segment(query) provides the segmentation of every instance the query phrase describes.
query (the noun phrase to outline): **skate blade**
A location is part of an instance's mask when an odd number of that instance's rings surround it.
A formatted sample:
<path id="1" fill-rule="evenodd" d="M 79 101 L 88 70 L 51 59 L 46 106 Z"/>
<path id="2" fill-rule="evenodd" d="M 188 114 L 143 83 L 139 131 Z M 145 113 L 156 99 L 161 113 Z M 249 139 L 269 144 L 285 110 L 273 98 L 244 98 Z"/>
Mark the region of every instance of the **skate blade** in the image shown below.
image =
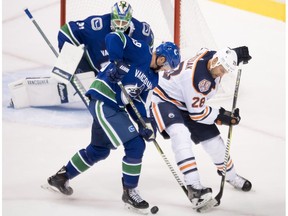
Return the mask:
<path id="1" fill-rule="evenodd" d="M 191 201 L 193 206 L 192 208 L 196 210 L 197 210 L 203 207 L 207 204 L 212 200 L 212 194 L 210 193 L 207 194 L 201 197 L 202 201 L 200 202 L 198 202 L 198 199 L 195 203 Z"/>
<path id="2" fill-rule="evenodd" d="M 124 206 L 126 209 L 132 212 L 143 215 L 148 215 L 149 213 L 149 208 L 144 209 L 140 209 L 136 208 L 131 205 L 127 203 L 125 203 Z"/>
<path id="3" fill-rule="evenodd" d="M 40 186 L 41 188 L 50 192 L 65 195 L 63 194 L 59 191 L 59 190 L 52 186 L 47 183 L 48 184 L 44 184 Z"/>
<path id="4" fill-rule="evenodd" d="M 218 201 L 216 199 L 212 199 L 209 201 L 203 206 L 197 209 L 196 211 L 200 213 L 206 212 L 212 209 L 213 207 L 218 206 Z"/>

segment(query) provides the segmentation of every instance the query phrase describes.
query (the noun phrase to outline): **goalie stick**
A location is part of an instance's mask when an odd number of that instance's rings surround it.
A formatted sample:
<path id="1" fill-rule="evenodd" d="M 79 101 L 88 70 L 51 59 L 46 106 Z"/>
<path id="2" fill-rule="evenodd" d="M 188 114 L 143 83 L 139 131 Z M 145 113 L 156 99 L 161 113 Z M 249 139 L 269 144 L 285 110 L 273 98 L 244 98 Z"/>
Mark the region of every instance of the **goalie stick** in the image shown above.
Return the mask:
<path id="1" fill-rule="evenodd" d="M 171 164 L 164 153 L 159 145 L 155 139 L 153 139 L 153 142 L 158 151 L 162 157 L 164 161 L 168 167 L 178 183 L 186 195 L 189 200 L 190 202 L 190 200 L 188 197 L 188 192 L 185 186 L 179 177 Z M 127 100 L 131 106 L 137 117 L 144 128 L 147 128 L 146 124 L 144 120 L 139 112 L 137 108 L 134 104 L 131 98 L 127 92 L 121 81 L 120 81 L 117 83 L 121 89 Z"/>
<path id="2" fill-rule="evenodd" d="M 85 96 L 86 91 L 83 85 L 79 79 L 78 79 L 77 75 L 73 75 L 70 82 L 73 87 L 80 97 L 81 99 L 84 103 L 87 108 L 88 108 L 89 103 L 89 99 Z M 55 56 L 58 57 L 59 55 L 53 46 L 44 33 L 32 15 L 28 8 L 27 7 L 24 11 L 25 13 L 32 22 L 45 41 L 47 44 L 51 49 Z"/>
<path id="3" fill-rule="evenodd" d="M 222 173 L 221 181 L 220 185 L 220 189 L 219 193 L 215 196 L 215 198 L 208 201 L 206 205 L 198 209 L 197 208 L 197 212 L 204 212 L 210 209 L 215 206 L 215 207 L 220 205 L 222 196 L 223 196 L 224 186 L 226 177 L 227 165 L 229 157 L 230 148 L 232 135 L 232 130 L 233 126 L 231 125 L 229 126 L 227 142 L 225 152 L 224 163 L 224 167 Z M 238 70 L 235 86 L 234 94 L 233 99 L 232 110 L 232 114 L 234 110 L 235 110 L 237 101 L 239 88 L 241 75 L 242 71 L 241 67 L 239 67 Z"/>

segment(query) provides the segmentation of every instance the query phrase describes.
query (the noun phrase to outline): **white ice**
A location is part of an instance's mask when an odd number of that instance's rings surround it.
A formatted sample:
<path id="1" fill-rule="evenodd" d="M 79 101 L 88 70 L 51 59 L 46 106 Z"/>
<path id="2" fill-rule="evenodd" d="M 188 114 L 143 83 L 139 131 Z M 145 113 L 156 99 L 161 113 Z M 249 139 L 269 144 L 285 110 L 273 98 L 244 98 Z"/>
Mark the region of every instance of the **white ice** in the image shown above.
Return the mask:
<path id="1" fill-rule="evenodd" d="M 49 39 L 56 45 L 57 23 L 59 19 L 59 1 L 25 1 L 26 6 L 15 0 L 3 0 L 3 40 L 2 45 L 3 63 L 2 86 L 2 202 L 2 216 L 17 216 L 21 215 L 38 216 L 76 215 L 95 216 L 124 216 L 133 214 L 124 209 L 121 199 L 121 160 L 123 156 L 123 148 L 113 151 L 108 159 L 93 166 L 92 168 L 70 182 L 75 192 L 70 198 L 50 193 L 41 189 L 40 185 L 46 182 L 47 177 L 53 174 L 65 164 L 76 151 L 87 146 L 90 140 L 90 116 L 81 103 L 72 105 L 49 108 L 30 108 L 19 110 L 7 108 L 10 99 L 7 83 L 29 76 L 39 76 L 48 75 L 55 58 L 38 33 L 22 11 L 23 7 L 29 7 L 41 24 Z M 239 174 L 249 179 L 253 185 L 252 191 L 247 193 L 237 191 L 229 185 L 225 185 L 224 194 L 220 206 L 202 215 L 225 216 L 285 216 L 285 145 L 286 141 L 285 126 L 285 22 L 221 5 L 206 0 L 200 2 L 200 6 L 213 35 L 219 47 L 226 46 L 233 47 L 247 45 L 253 58 L 249 64 L 244 66 L 237 105 L 240 109 L 242 119 L 240 125 L 234 128 L 230 152 Z M 196 215 L 186 197 L 153 144 L 148 142 L 143 162 L 143 170 L 139 185 L 140 193 L 152 206 L 157 205 L 160 210 L 157 215 L 169 216 L 182 215 L 180 216 Z M 199 146 L 193 146 L 196 155 L 202 183 L 213 188 L 214 196 L 219 192 L 220 180 L 211 161 Z M 170 162 L 176 168 L 169 140 L 164 140 L 158 135 L 157 140 Z M 217 106 L 222 106 L 228 109 L 232 107 L 232 99 L 213 103 Z M 227 126 L 220 127 L 224 140 L 227 140 Z"/>

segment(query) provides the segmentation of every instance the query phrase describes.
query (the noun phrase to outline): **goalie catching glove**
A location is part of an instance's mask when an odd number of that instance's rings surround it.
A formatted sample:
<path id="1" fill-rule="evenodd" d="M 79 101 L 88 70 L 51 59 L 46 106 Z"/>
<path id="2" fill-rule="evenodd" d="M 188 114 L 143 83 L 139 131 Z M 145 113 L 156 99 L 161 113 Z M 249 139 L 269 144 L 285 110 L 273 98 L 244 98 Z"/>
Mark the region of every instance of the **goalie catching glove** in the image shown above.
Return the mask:
<path id="1" fill-rule="evenodd" d="M 229 111 L 227 111 L 223 108 L 222 107 L 219 109 L 219 113 L 215 121 L 216 124 L 221 125 L 228 125 L 228 126 L 232 125 L 236 125 L 240 123 L 241 118 L 239 114 L 239 110 L 240 109 L 236 108 L 233 113 Z"/>
<path id="2" fill-rule="evenodd" d="M 156 124 L 153 118 L 143 118 L 146 124 L 146 126 L 145 128 L 139 120 L 137 122 L 139 130 L 139 133 L 141 137 L 142 137 L 147 141 L 151 141 L 155 140 L 156 136 L 156 132 L 157 128 L 156 129 Z"/>
<path id="3" fill-rule="evenodd" d="M 123 61 L 119 61 L 117 62 L 112 62 L 110 66 L 109 64 L 110 69 L 108 69 L 107 74 L 108 77 L 110 82 L 112 83 L 116 83 L 122 80 L 125 75 L 129 72 L 129 66 L 125 63 Z"/>

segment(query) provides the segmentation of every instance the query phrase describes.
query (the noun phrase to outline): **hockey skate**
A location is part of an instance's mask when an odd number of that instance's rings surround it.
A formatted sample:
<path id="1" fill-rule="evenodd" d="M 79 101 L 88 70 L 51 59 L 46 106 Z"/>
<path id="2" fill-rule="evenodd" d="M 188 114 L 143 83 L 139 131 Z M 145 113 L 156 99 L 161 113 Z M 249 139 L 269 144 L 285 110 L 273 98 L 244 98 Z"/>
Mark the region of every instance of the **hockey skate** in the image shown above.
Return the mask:
<path id="1" fill-rule="evenodd" d="M 226 182 L 227 182 L 235 188 L 243 191 L 247 192 L 251 190 L 252 186 L 251 182 L 243 177 L 236 174 L 236 177 L 235 178 L 231 180 L 227 180 Z"/>
<path id="2" fill-rule="evenodd" d="M 233 186 L 235 188 L 239 190 L 245 191 L 246 192 L 250 191 L 252 187 L 252 183 L 248 180 L 241 176 L 237 174 L 236 173 L 236 177 L 234 179 L 230 180 L 226 180 L 226 182 Z M 217 172 L 221 177 L 222 175 L 221 171 L 217 170 Z"/>
<path id="3" fill-rule="evenodd" d="M 123 192 L 122 199 L 127 209 L 140 214 L 148 214 L 149 212 L 149 205 L 146 201 L 142 199 L 139 193 L 135 188 L 131 189 L 127 188 L 123 185 Z"/>
<path id="4" fill-rule="evenodd" d="M 69 186 L 69 180 L 66 176 L 65 174 L 66 172 L 66 168 L 64 165 L 56 174 L 52 176 L 47 179 L 48 183 L 51 187 L 49 188 L 44 188 L 42 185 L 42 188 L 50 190 L 55 192 L 59 192 L 65 195 L 70 195 L 73 193 L 73 189 L 70 187 Z"/>
<path id="5" fill-rule="evenodd" d="M 201 208 L 203 206 L 210 200 L 212 199 L 212 189 L 210 188 L 203 187 L 200 189 L 193 188 L 193 186 L 191 185 L 187 185 L 188 195 L 189 198 L 192 204 L 192 208 L 195 209 Z"/>

